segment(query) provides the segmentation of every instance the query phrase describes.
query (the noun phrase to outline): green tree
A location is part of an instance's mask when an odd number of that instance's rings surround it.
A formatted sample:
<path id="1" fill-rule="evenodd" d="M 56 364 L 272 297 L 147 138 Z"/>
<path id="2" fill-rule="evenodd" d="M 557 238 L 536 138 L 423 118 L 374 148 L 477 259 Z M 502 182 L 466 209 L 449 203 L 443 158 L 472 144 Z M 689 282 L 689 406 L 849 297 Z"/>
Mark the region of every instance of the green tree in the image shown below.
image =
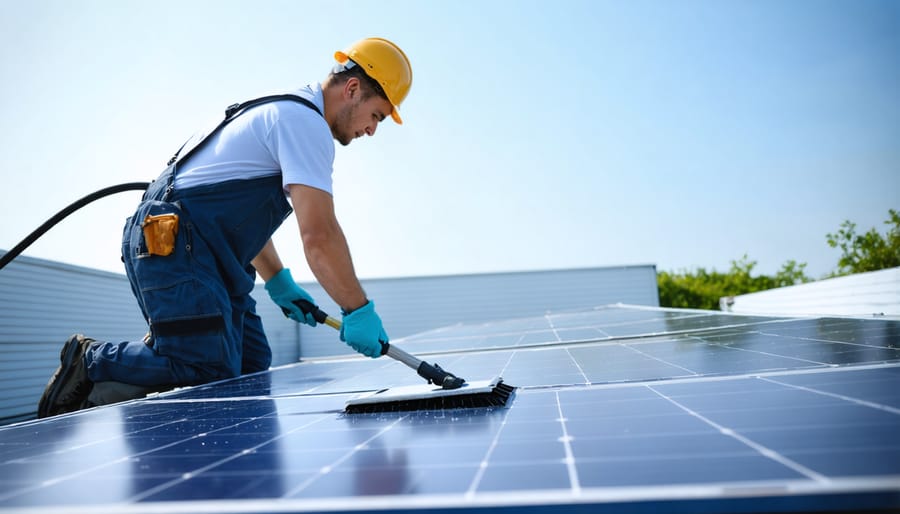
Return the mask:
<path id="1" fill-rule="evenodd" d="M 784 263 L 781 269 L 773 276 L 760 275 L 754 276 L 752 272 L 757 263 L 744 255 L 740 260 L 732 261 L 729 271 L 725 273 L 699 268 L 694 271 L 668 272 L 664 271 L 657 274 L 660 305 L 664 307 L 707 309 L 719 309 L 719 298 L 809 282 L 813 280 L 805 274 L 806 264 L 790 260 Z M 863 234 L 856 234 L 856 224 L 846 220 L 836 234 L 827 234 L 827 242 L 833 248 L 840 248 L 842 253 L 837 270 L 830 276 L 837 276 L 896 267 L 900 266 L 900 212 L 890 208 L 889 219 L 884 223 L 890 227 L 884 236 L 874 228 Z"/>
<path id="2" fill-rule="evenodd" d="M 664 307 L 690 308 L 714 310 L 719 308 L 720 297 L 732 296 L 812 281 L 804 272 L 806 265 L 792 260 L 785 263 L 775 276 L 757 275 L 752 274 L 757 262 L 749 260 L 746 254 L 740 260 L 732 261 L 729 271 L 725 273 L 699 268 L 694 271 L 685 271 L 674 273 L 663 271 L 657 274 L 660 305 Z"/>
<path id="3" fill-rule="evenodd" d="M 778 271 L 773 278 L 774 282 L 772 287 L 784 287 L 814 281 L 805 274 L 806 263 L 798 263 L 794 260 L 789 260 L 783 264 L 782 269 Z"/>
<path id="4" fill-rule="evenodd" d="M 890 208 L 888 221 L 883 222 L 890 227 L 888 231 L 883 237 L 874 227 L 864 234 L 856 234 L 856 224 L 848 220 L 844 221 L 837 233 L 833 234 L 827 234 L 827 242 L 831 248 L 841 248 L 842 254 L 838 264 L 838 269 L 832 276 L 837 276 L 885 269 L 900 266 L 900 212 Z"/>

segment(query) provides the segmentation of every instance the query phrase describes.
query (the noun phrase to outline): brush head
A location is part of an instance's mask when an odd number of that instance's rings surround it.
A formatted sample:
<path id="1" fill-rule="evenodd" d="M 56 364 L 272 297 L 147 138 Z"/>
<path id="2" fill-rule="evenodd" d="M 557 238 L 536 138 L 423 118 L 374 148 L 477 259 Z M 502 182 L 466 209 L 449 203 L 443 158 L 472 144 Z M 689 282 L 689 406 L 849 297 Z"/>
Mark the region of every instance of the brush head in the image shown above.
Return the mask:
<path id="1" fill-rule="evenodd" d="M 365 413 L 426 410 L 438 410 L 505 406 L 513 395 L 515 387 L 504 384 L 501 377 L 491 380 L 460 384 L 456 388 L 448 389 L 431 385 L 410 386 L 365 393 L 346 402 L 345 413 Z"/>
<path id="2" fill-rule="evenodd" d="M 465 383 L 464 379 L 451 374 L 449 374 L 443 378 L 441 385 L 443 390 L 449 390 L 458 389 L 462 387 Z"/>

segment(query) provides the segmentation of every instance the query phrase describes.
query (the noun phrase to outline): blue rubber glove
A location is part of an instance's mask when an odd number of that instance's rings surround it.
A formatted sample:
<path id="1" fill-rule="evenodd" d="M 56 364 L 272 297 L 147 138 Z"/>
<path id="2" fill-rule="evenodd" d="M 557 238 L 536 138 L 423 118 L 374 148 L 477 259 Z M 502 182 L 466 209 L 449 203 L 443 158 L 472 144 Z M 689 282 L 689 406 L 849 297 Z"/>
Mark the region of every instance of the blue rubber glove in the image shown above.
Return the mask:
<path id="1" fill-rule="evenodd" d="M 340 339 L 345 342 L 356 351 L 371 358 L 376 358 L 382 356 L 382 347 L 381 342 L 388 343 L 389 339 L 383 327 L 381 319 L 375 311 L 374 302 L 370 300 L 367 304 L 343 316 L 342 326 L 340 334 Z"/>
<path id="2" fill-rule="evenodd" d="M 284 268 L 268 280 L 265 284 L 265 288 L 274 302 L 281 307 L 286 316 L 293 320 L 301 323 L 305 323 L 313 327 L 317 324 L 311 313 L 304 313 L 297 305 L 293 303 L 296 300 L 305 300 L 315 305 L 313 298 L 293 280 L 288 268 Z"/>

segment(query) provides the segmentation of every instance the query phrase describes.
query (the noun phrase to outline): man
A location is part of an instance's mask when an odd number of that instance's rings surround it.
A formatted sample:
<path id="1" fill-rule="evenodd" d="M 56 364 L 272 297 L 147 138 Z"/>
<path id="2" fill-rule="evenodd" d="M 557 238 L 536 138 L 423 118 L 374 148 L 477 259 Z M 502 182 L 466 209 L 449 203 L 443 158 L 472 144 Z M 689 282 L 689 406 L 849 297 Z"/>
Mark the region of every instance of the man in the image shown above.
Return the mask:
<path id="1" fill-rule="evenodd" d="M 284 267 L 270 237 L 293 208 L 307 261 L 319 284 L 342 309 L 343 323 L 340 338 L 360 353 L 373 358 L 381 355 L 381 342 L 389 341 L 381 320 L 357 279 L 345 237 L 335 216 L 331 187 L 335 140 L 346 146 L 355 138 L 374 135 L 379 123 L 388 116 L 402 124 L 398 109 L 411 87 L 412 75 L 408 59 L 399 47 L 382 38 L 367 38 L 334 55 L 338 63 L 321 84 L 310 85 L 292 93 L 301 99 L 285 99 L 251 106 L 204 138 L 189 141 L 150 188 L 124 229 L 122 249 L 127 276 L 151 331 L 145 341 L 100 342 L 78 335 L 70 337 L 60 353 L 61 362 L 40 400 L 38 415 L 44 417 L 77 410 L 84 406 L 96 384 L 121 384 L 141 392 L 198 384 L 268 369 L 272 355 L 250 293 L 258 272 L 271 298 L 293 320 L 315 326 L 315 319 L 297 305 L 300 300 L 316 303 L 292 278 L 289 269 Z"/>

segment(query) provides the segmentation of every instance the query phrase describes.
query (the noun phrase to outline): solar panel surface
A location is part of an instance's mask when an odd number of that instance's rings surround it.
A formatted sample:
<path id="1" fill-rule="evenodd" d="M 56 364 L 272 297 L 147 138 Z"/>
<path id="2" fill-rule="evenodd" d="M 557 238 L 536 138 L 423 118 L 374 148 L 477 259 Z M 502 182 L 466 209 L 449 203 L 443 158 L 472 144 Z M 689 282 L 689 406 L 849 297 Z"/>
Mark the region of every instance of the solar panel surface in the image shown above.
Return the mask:
<path id="1" fill-rule="evenodd" d="M 900 321 L 840 318 L 786 319 L 617 306 L 476 325 L 459 325 L 406 338 L 396 344 L 473 381 L 499 376 L 520 388 L 507 408 L 346 415 L 343 403 L 361 391 L 418 384 L 421 380 L 404 365 L 388 360 L 348 359 L 304 362 L 229 381 L 177 391 L 147 399 L 0 429 L 0 512 L 357 512 L 361 511 L 444 512 L 460 509 L 481 512 L 810 512 L 889 510 L 900 506 Z"/>

